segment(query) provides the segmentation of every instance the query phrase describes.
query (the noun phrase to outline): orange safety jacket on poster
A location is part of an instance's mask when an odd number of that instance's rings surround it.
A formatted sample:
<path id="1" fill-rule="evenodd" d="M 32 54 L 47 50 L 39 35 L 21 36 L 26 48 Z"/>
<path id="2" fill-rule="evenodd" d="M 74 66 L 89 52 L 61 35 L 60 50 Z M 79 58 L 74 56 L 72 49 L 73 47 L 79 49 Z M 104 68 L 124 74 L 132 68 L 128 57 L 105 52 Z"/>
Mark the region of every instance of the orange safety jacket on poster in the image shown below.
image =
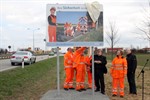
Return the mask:
<path id="1" fill-rule="evenodd" d="M 48 29 L 49 42 L 56 42 L 56 16 L 52 15 L 51 14 L 48 18 L 49 21 L 47 22 L 49 22 Z"/>

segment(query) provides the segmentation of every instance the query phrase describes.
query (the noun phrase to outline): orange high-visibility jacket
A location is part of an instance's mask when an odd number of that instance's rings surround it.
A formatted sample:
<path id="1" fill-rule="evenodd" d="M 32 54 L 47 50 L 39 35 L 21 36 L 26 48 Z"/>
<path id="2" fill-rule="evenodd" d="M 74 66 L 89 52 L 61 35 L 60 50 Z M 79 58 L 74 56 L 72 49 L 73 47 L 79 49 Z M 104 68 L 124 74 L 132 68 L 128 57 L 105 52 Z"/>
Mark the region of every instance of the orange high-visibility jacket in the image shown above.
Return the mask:
<path id="1" fill-rule="evenodd" d="M 84 51 L 86 48 L 87 47 L 82 47 L 80 48 L 74 52 L 73 57 L 73 67 L 75 68 L 80 62 L 80 57 L 82 56 L 80 56 Z"/>
<path id="2" fill-rule="evenodd" d="M 121 78 L 125 77 L 125 76 L 127 73 L 127 63 L 126 58 L 124 58 L 121 56 L 117 57 L 115 57 L 112 62 L 112 67 L 110 69 L 110 74 L 111 74 L 113 78 Z"/>
<path id="3" fill-rule="evenodd" d="M 92 56 L 88 57 L 88 56 L 85 57 L 86 63 L 87 71 L 90 71 L 90 66 L 92 65 L 91 62 Z"/>
<path id="4" fill-rule="evenodd" d="M 65 68 L 72 68 L 73 64 L 73 53 L 72 53 L 68 51 L 64 56 L 64 64 Z"/>

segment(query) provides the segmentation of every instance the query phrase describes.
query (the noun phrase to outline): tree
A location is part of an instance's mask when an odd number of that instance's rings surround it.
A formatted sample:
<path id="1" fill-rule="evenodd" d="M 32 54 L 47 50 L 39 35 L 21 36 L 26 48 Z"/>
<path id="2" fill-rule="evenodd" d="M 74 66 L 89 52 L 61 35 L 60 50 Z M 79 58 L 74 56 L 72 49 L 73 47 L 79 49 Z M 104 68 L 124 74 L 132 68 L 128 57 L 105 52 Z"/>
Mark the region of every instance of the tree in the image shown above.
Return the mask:
<path id="1" fill-rule="evenodd" d="M 118 35 L 118 29 L 115 21 L 109 21 L 109 24 L 107 28 L 109 28 L 105 30 L 107 30 L 106 33 L 107 37 L 105 39 L 107 43 L 108 43 L 111 48 L 111 59 L 113 59 L 113 49 L 116 44 L 116 42 L 117 44 L 120 39 L 120 35 Z"/>
<path id="2" fill-rule="evenodd" d="M 148 4 L 145 8 L 144 6 L 142 12 L 143 16 L 143 20 L 141 20 L 141 23 L 137 26 L 136 26 L 138 30 L 138 32 L 136 32 L 140 37 L 141 38 L 145 40 L 148 40 L 149 44 L 150 42 L 150 0 L 148 0 L 148 1 L 147 5 Z M 150 43 L 149 46 L 150 48 Z"/>

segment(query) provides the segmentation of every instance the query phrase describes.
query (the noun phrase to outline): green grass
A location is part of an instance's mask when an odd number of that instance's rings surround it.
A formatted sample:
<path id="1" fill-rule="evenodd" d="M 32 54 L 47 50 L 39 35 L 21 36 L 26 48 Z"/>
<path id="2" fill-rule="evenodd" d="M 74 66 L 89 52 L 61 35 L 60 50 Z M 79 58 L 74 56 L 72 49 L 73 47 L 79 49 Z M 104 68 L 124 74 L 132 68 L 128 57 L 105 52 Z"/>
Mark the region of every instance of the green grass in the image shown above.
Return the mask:
<path id="1" fill-rule="evenodd" d="M 150 60 L 150 54 L 135 54 L 137 58 L 137 64 L 140 66 L 144 66 L 145 63 L 148 58 Z M 105 54 L 105 55 L 107 58 L 107 60 L 111 61 L 111 55 L 109 54 Z M 150 67 L 150 61 L 149 62 L 147 65 L 147 67 Z M 115 53 L 114 56 L 115 58 Z"/>
<path id="2" fill-rule="evenodd" d="M 137 54 L 136 57 L 137 57 L 138 65 L 140 66 L 144 66 L 145 63 L 148 58 L 150 60 L 150 54 Z M 147 65 L 147 67 L 150 67 L 150 61 L 149 62 Z"/>
<path id="3" fill-rule="evenodd" d="M 7 100 L 5 99 L 12 100 L 16 100 L 21 98 L 24 100 L 25 98 L 28 99 L 32 99 L 29 97 L 36 98 L 38 97 L 36 95 L 42 94 L 44 92 L 42 91 L 47 91 L 48 89 L 52 89 L 56 88 L 56 67 L 56 58 L 52 58 L 50 59 L 46 59 L 48 60 L 41 61 L 29 66 L 26 66 L 23 70 L 22 68 L 18 68 L 11 70 L 3 72 L 0 73 L 0 100 Z M 60 57 L 60 62 L 61 80 L 62 80 L 64 76 L 62 72 L 63 68 L 63 57 Z"/>
<path id="4" fill-rule="evenodd" d="M 80 42 L 84 42 L 95 41 L 93 42 L 98 41 L 103 41 L 103 28 L 102 27 L 97 30 L 90 30 L 90 32 L 87 32 L 87 33 L 72 40 L 72 42 L 76 41 Z"/>

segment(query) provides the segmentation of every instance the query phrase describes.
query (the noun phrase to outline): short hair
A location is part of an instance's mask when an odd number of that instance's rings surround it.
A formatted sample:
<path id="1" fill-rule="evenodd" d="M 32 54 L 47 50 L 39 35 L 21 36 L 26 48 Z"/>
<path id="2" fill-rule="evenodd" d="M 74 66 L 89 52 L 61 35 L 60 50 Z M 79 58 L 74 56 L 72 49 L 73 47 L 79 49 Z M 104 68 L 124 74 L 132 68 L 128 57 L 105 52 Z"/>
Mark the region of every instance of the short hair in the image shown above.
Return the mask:
<path id="1" fill-rule="evenodd" d="M 103 51 L 101 49 L 97 49 L 96 52 L 98 53 Z"/>
<path id="2" fill-rule="evenodd" d="M 50 10 L 51 11 L 52 10 L 56 11 L 56 8 L 55 7 L 51 7 Z"/>

